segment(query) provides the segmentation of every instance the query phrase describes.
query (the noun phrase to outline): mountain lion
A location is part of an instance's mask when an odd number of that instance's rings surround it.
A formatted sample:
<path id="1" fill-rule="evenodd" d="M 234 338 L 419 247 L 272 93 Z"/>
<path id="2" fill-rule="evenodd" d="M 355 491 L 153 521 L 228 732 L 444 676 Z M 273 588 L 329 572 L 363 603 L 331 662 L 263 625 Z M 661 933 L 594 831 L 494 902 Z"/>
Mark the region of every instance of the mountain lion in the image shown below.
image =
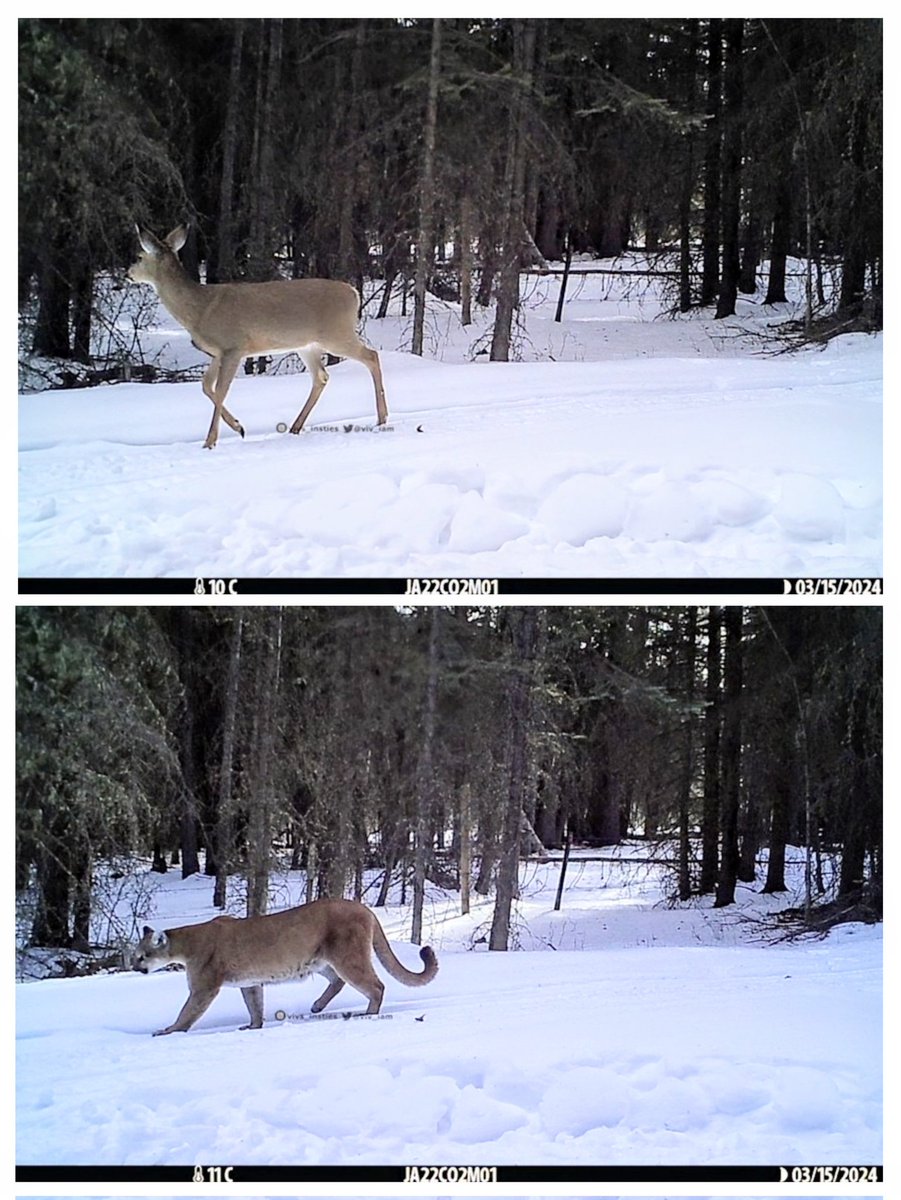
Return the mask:
<path id="1" fill-rule="evenodd" d="M 431 981 L 439 970 L 435 954 L 429 946 L 419 950 L 425 968 L 419 973 L 408 970 L 396 958 L 374 913 L 355 901 L 324 899 L 269 915 L 239 919 L 221 916 L 201 924 L 175 928 L 158 933 L 146 925 L 132 961 L 134 969 L 145 974 L 179 962 L 187 968 L 189 996 L 174 1023 L 154 1032 L 154 1036 L 187 1030 L 202 1016 L 223 986 L 240 987 L 251 1019 L 244 1028 L 260 1028 L 263 1023 L 263 985 L 317 973 L 328 979 L 328 987 L 312 1006 L 313 1013 L 321 1012 L 347 982 L 369 999 L 367 1015 L 379 1013 L 385 987 L 372 968 L 372 950 L 395 981 L 418 987 Z"/>

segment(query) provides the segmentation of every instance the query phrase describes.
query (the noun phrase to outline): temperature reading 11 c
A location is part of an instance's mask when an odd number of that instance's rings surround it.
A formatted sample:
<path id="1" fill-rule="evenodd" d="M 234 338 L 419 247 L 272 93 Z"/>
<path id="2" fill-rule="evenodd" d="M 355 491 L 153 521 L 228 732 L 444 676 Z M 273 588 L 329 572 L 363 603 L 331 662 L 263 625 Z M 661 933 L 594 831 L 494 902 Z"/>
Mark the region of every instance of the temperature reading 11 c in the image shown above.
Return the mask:
<path id="1" fill-rule="evenodd" d="M 193 1178 L 193 1182 L 198 1183 L 230 1183 L 234 1182 L 232 1177 L 233 1167 L 203 1167 L 198 1165 L 194 1167 Z"/>

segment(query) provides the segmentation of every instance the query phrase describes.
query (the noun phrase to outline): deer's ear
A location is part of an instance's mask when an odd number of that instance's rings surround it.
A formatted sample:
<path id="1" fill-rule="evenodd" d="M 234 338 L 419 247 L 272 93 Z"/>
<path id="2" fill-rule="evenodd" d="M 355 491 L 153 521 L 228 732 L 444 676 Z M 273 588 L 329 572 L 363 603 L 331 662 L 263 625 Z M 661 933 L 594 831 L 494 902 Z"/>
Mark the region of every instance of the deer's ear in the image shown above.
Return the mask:
<path id="1" fill-rule="evenodd" d="M 184 225 L 180 225 L 170 232 L 165 239 L 166 243 L 173 252 L 178 253 L 184 245 L 187 239 L 188 233 L 188 228 Z"/>
<path id="2" fill-rule="evenodd" d="M 140 245 L 145 253 L 152 256 L 157 256 L 161 253 L 163 248 L 160 242 L 157 238 L 151 231 L 136 224 L 135 226 Z"/>

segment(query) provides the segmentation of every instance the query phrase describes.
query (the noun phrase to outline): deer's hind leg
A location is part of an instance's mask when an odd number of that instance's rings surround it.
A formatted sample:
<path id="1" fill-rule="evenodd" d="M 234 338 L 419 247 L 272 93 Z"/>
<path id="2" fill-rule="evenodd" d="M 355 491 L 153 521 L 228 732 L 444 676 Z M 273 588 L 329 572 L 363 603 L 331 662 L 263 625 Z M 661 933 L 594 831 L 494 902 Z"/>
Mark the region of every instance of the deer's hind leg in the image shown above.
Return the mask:
<path id="1" fill-rule="evenodd" d="M 319 398 L 328 381 L 329 377 L 322 363 L 322 355 L 319 347 L 301 349 L 298 353 L 312 379 L 311 391 L 304 406 L 291 426 L 290 433 L 299 434 L 306 420 Z"/>
<path id="2" fill-rule="evenodd" d="M 387 422 L 388 412 L 379 355 L 375 350 L 369 347 L 353 332 L 330 341 L 324 348 L 328 353 L 360 362 L 370 372 L 374 387 L 378 426 L 383 426 Z"/>
<path id="3" fill-rule="evenodd" d="M 361 342 L 358 360 L 366 366 L 372 377 L 374 386 L 378 421 L 379 426 L 385 425 L 388 418 L 388 411 L 378 352 Z"/>

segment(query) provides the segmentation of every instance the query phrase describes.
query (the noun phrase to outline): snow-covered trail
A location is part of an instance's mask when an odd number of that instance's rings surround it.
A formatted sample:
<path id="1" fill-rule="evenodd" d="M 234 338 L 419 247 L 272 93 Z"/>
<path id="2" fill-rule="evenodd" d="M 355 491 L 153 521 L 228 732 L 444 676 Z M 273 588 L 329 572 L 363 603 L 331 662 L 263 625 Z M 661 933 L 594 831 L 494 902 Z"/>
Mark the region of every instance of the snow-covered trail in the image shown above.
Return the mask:
<path id="1" fill-rule="evenodd" d="M 20 576 L 396 577 L 446 575 L 518 577 L 869 575 L 881 573 L 881 343 L 862 337 L 842 338 L 824 351 L 772 358 L 648 358 L 634 361 L 446 364 L 386 351 L 383 358 L 393 429 L 376 433 L 307 432 L 300 438 L 276 433 L 276 424 L 293 420 L 307 391 L 304 377 L 239 377 L 228 402 L 248 430 L 243 442 L 226 429 L 215 452 L 201 450 L 211 409 L 197 383 L 106 388 L 27 395 L 20 399 Z M 357 363 L 341 363 L 314 414 L 316 426 L 373 421 L 372 385 Z"/>
<path id="2" fill-rule="evenodd" d="M 172 1019 L 186 996 L 183 974 L 125 975 L 19 984 L 17 1000 L 17 1159 L 20 1163 L 177 1164 L 531 1163 L 535 1164 L 860 1163 L 881 1161 L 881 931 L 849 925 L 817 944 L 489 954 L 442 951 L 438 979 L 415 993 L 388 980 L 384 1021 L 274 1023 L 275 1010 L 307 1011 L 320 981 L 267 987 L 267 1024 L 261 1031 L 238 1031 L 245 1014 L 239 991 L 224 991 L 193 1031 L 155 1039 L 149 1032 Z M 363 1001 L 348 990 L 334 1004 L 359 1011 Z M 396 947 L 406 962 L 416 962 L 413 947 Z"/>

